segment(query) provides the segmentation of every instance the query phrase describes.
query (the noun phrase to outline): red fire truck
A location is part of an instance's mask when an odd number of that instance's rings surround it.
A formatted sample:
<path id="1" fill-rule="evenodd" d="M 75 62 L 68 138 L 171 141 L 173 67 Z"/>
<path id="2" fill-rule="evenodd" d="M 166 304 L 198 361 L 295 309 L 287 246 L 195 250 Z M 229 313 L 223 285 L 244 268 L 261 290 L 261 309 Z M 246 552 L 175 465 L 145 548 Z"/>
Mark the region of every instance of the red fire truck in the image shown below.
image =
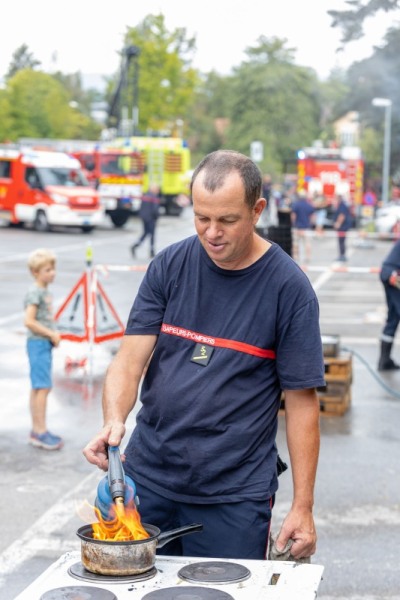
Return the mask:
<path id="1" fill-rule="evenodd" d="M 329 203 L 336 195 L 341 195 L 348 199 L 353 208 L 362 204 L 364 164 L 361 153 L 361 149 L 357 147 L 328 148 L 315 146 L 304 148 L 298 151 L 297 173 L 298 177 L 297 190 L 305 189 L 311 197 L 315 195 L 324 196 Z"/>
<path id="2" fill-rule="evenodd" d="M 132 213 L 136 213 L 140 208 L 143 189 L 145 170 L 145 161 L 141 152 L 127 148 L 111 148 L 101 142 L 80 140 L 69 140 L 21 138 L 20 142 L 22 146 L 37 149 L 57 150 L 68 153 L 79 160 L 84 174 L 90 185 L 97 190 L 104 211 L 110 218 L 115 227 L 121 227 L 126 224 Z"/>
<path id="3" fill-rule="evenodd" d="M 47 231 L 53 226 L 79 227 L 85 232 L 89 232 L 96 226 L 100 224 L 103 217 L 103 211 L 100 206 L 99 193 L 90 187 L 83 174 L 78 160 L 62 152 L 32 150 L 10 145 L 0 145 L 0 217 L 12 224 L 31 224 L 37 231 Z"/>

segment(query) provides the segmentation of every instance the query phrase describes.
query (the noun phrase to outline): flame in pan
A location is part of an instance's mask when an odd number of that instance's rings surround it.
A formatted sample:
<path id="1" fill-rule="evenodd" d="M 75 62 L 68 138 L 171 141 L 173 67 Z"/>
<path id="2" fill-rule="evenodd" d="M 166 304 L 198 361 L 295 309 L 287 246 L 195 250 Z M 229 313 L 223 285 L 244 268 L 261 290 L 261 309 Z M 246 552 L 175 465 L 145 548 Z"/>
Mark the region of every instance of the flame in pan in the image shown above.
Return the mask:
<path id="1" fill-rule="evenodd" d="M 110 512 L 109 516 L 109 520 L 104 520 L 101 515 L 100 511 L 94 506 L 94 510 L 98 519 L 98 523 L 92 523 L 93 539 L 115 541 L 130 541 L 147 539 L 151 535 L 142 527 L 140 516 L 135 506 L 125 506 L 123 510 L 113 507 Z"/>

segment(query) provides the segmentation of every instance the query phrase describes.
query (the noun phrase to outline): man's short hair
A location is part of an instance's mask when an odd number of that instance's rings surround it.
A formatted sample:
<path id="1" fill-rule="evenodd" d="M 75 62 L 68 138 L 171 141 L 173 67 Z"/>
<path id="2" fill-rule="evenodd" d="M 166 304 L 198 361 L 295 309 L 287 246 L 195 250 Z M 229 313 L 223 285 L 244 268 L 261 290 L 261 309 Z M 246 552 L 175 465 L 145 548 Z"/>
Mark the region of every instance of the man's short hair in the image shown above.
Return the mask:
<path id="1" fill-rule="evenodd" d="M 226 178 L 231 172 L 237 172 L 242 180 L 245 192 L 245 201 L 251 209 L 254 207 L 257 200 L 261 197 L 262 183 L 262 175 L 256 164 L 248 157 L 236 151 L 230 150 L 218 150 L 205 156 L 195 169 L 192 176 L 190 187 L 191 193 L 196 178 L 200 173 L 204 171 L 203 186 L 208 190 L 212 192 L 223 186 Z"/>

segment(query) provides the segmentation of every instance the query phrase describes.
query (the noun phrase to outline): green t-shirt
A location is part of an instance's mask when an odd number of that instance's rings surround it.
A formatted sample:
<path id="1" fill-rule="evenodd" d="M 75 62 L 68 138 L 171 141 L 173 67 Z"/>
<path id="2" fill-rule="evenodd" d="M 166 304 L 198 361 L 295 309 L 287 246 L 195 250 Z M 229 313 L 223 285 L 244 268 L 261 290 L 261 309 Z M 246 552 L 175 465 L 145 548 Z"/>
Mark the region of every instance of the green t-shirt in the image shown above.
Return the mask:
<path id="1" fill-rule="evenodd" d="M 47 288 L 38 287 L 35 283 L 29 289 L 24 300 L 24 308 L 26 309 L 29 305 L 33 305 L 37 306 L 36 320 L 43 325 L 51 329 L 55 330 L 55 325 L 53 317 L 52 300 L 52 295 Z M 35 333 L 28 329 L 28 339 L 49 339 L 46 337 Z"/>

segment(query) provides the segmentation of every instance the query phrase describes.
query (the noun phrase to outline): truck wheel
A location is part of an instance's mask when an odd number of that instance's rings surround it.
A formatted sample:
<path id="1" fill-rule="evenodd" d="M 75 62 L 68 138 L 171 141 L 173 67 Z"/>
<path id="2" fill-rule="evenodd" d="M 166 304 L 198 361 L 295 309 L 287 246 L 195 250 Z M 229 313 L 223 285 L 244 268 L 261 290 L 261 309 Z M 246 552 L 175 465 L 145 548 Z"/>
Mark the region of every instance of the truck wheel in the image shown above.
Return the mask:
<path id="1" fill-rule="evenodd" d="M 178 216 L 182 213 L 183 209 L 176 201 L 178 196 L 170 194 L 166 194 L 162 196 L 161 204 L 165 209 L 165 214 L 169 216 Z"/>
<path id="2" fill-rule="evenodd" d="M 50 228 L 47 217 L 44 211 L 40 210 L 36 213 L 35 219 L 33 225 L 35 230 L 39 232 L 45 232 L 50 230 Z"/>
<path id="3" fill-rule="evenodd" d="M 183 210 L 184 209 L 173 202 L 167 202 L 165 209 L 166 215 L 171 216 L 180 216 Z"/>
<path id="4" fill-rule="evenodd" d="M 110 218 L 115 227 L 119 228 L 124 226 L 127 222 L 128 221 L 130 216 L 130 212 L 127 210 L 124 210 L 120 211 L 113 211 L 109 213 Z"/>

